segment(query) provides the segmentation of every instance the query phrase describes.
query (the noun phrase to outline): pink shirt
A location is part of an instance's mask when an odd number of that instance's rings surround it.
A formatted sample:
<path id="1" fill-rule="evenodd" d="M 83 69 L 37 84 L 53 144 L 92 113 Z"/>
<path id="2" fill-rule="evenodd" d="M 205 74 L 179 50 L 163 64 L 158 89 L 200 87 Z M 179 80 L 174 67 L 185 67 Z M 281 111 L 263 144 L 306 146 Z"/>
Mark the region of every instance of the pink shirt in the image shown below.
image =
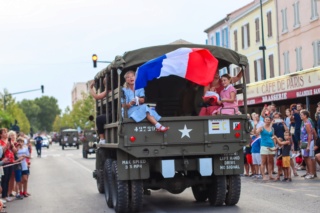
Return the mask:
<path id="1" fill-rule="evenodd" d="M 224 109 L 222 110 L 222 114 L 234 114 L 238 112 L 238 106 L 236 96 L 235 99 L 233 103 L 227 102 L 223 102 L 223 108 L 232 108 L 230 109 Z M 220 96 L 221 100 L 226 99 L 231 99 L 231 92 L 235 92 L 233 93 L 237 94 L 237 92 L 235 88 L 230 84 L 230 85 L 225 88 L 220 92 Z M 235 110 L 235 111 L 233 110 L 234 108 Z"/>

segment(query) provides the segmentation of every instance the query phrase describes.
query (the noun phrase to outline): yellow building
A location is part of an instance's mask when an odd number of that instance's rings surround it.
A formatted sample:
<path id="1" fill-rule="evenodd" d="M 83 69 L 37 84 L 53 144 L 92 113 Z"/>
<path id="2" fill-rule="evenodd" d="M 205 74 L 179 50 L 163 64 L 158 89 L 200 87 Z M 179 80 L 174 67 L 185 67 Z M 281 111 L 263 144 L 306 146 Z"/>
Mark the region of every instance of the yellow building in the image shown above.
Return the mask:
<path id="1" fill-rule="evenodd" d="M 263 5 L 263 20 L 265 51 L 265 62 L 266 72 L 264 72 L 263 59 L 263 51 L 258 49 L 262 46 L 262 28 L 261 21 L 260 0 L 254 0 L 253 2 L 229 14 L 228 15 L 228 21 L 230 32 L 231 49 L 232 49 L 248 57 L 249 63 L 247 78 L 247 83 L 251 83 L 279 76 L 278 48 L 277 41 L 277 18 L 276 4 L 274 0 L 266 0 L 262 1 Z"/>

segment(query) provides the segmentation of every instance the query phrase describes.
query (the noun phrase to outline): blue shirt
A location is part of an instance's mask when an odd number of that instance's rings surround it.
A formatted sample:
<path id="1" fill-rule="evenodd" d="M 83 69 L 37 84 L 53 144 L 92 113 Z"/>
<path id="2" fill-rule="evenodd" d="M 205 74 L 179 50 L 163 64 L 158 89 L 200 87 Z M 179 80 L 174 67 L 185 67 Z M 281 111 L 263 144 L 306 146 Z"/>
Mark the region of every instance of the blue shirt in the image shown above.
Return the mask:
<path id="1" fill-rule="evenodd" d="M 263 128 L 260 135 L 261 135 L 261 146 L 269 147 L 270 148 L 274 147 L 274 142 L 271 137 L 273 136 L 273 130 L 272 128 L 270 132 L 268 131 L 264 128 Z"/>
<path id="2" fill-rule="evenodd" d="M 36 145 L 40 145 L 42 143 L 43 139 L 41 136 L 38 136 L 34 139 L 36 143 Z"/>
<path id="3" fill-rule="evenodd" d="M 259 136 L 258 138 L 254 137 L 251 139 L 253 139 L 251 143 L 251 151 L 253 154 L 256 153 L 260 153 L 261 143 L 261 139 Z"/>

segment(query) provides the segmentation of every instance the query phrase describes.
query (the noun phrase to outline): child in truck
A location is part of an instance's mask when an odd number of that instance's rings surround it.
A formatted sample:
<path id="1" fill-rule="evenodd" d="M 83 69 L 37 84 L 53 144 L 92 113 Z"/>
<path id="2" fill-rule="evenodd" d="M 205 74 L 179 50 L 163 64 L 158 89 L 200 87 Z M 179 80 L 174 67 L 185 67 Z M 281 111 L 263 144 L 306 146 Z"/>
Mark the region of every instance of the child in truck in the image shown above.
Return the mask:
<path id="1" fill-rule="evenodd" d="M 158 121 L 159 121 L 161 117 L 156 111 L 151 109 L 145 104 L 144 105 L 145 95 L 143 87 L 142 89 L 134 90 L 135 76 L 135 72 L 131 71 L 129 71 L 125 73 L 124 77 L 126 82 L 125 82 L 123 90 L 124 91 L 125 99 L 122 100 L 122 104 L 123 108 L 127 108 L 128 110 L 128 116 L 137 122 L 141 121 L 145 118 L 152 123 L 156 127 L 156 131 L 161 132 L 165 132 L 169 130 L 169 127 L 162 126 Z"/>
<path id="2" fill-rule="evenodd" d="M 221 78 L 222 84 L 224 88 L 220 93 L 220 98 L 222 99 L 218 101 L 219 106 L 220 105 L 224 105 L 218 109 L 216 113 L 218 114 L 233 115 L 237 114 L 239 110 L 238 111 L 238 106 L 236 96 L 237 92 L 235 88 L 233 86 L 231 81 L 231 77 L 229 74 L 225 74 L 221 76 Z"/>

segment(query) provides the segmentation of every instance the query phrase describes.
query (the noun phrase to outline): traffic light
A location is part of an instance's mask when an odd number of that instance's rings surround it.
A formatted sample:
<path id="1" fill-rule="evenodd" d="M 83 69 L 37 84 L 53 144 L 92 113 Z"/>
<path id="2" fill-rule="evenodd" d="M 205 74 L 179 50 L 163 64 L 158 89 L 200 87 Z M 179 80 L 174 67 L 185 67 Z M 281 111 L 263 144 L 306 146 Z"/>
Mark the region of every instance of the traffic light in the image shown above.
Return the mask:
<path id="1" fill-rule="evenodd" d="M 45 86 L 41 85 L 41 90 L 43 94 L 44 92 L 44 87 Z"/>
<path id="2" fill-rule="evenodd" d="M 93 67 L 96 68 L 97 66 L 97 64 L 98 56 L 95 54 L 92 55 Z"/>

